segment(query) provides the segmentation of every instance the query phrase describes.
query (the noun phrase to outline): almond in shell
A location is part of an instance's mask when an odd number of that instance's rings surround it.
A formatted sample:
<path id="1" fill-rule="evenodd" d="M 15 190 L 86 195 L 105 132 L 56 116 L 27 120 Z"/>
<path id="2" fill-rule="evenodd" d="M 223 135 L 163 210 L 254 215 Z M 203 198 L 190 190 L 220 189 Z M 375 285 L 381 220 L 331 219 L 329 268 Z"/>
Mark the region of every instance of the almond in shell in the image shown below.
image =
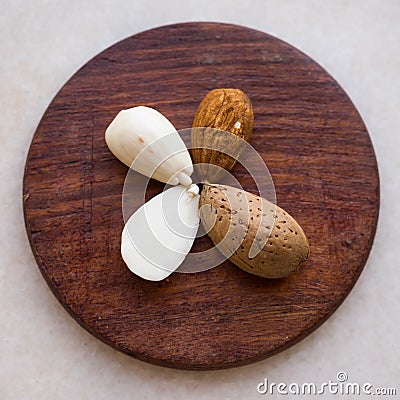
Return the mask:
<path id="1" fill-rule="evenodd" d="M 309 244 L 304 232 L 296 220 L 285 211 L 267 200 L 243 190 L 224 185 L 214 185 L 204 184 L 200 198 L 200 216 L 203 226 L 211 239 L 221 253 L 246 272 L 267 278 L 283 278 L 296 271 L 309 256 Z"/>

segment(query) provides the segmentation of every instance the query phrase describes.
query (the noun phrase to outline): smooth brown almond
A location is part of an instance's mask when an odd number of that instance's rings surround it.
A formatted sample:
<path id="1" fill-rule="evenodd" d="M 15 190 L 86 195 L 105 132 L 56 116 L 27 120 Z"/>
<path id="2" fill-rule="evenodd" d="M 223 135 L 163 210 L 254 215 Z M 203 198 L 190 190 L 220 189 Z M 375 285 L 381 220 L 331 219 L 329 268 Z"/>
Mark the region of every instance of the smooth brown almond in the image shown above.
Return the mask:
<path id="1" fill-rule="evenodd" d="M 193 123 L 192 134 L 192 153 L 194 164 L 200 164 L 198 167 L 202 180 L 208 182 L 217 182 L 225 172 L 231 170 L 244 149 L 245 141 L 249 141 L 252 135 L 254 116 L 251 102 L 247 95 L 239 89 L 220 88 L 210 91 L 201 102 L 197 110 Z M 220 167 L 216 169 L 213 165 Z"/>
<path id="2" fill-rule="evenodd" d="M 267 200 L 240 189 L 224 185 L 210 185 L 204 184 L 200 198 L 200 215 L 203 226 L 214 243 L 221 253 L 242 269 L 250 273 L 267 278 L 280 278 L 285 277 L 297 270 L 300 266 L 309 257 L 309 243 L 302 229 L 295 219 L 282 209 Z"/>

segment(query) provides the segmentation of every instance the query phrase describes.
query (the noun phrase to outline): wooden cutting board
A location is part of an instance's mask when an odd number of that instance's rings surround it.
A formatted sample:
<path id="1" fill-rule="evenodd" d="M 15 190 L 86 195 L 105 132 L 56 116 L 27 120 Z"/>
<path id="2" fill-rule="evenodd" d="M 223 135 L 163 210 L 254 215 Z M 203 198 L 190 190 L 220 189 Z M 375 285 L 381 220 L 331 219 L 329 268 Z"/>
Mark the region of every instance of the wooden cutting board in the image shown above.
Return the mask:
<path id="1" fill-rule="evenodd" d="M 347 296 L 364 267 L 373 241 L 379 211 L 379 179 L 374 151 L 367 131 L 355 107 L 335 80 L 315 62 L 293 47 L 265 33 L 233 25 L 210 23 L 186 23 L 156 28 L 125 39 L 93 58 L 68 81 L 53 100 L 44 115 L 34 136 L 26 163 L 23 194 L 26 228 L 39 268 L 54 294 L 74 319 L 99 339 L 119 350 L 147 362 L 175 368 L 203 370 L 233 367 L 257 361 L 282 351 L 307 336 L 330 316 Z M 254 106 L 255 122 L 251 143 L 264 159 L 274 179 L 278 203 L 299 221 L 310 241 L 311 258 L 299 271 L 286 279 L 268 280 L 247 274 L 227 261 L 214 269 L 194 274 L 174 274 L 162 282 L 145 281 L 129 272 L 120 257 L 120 236 L 123 226 L 121 195 L 127 169 L 107 150 L 103 132 L 119 110 L 141 104 L 154 107 L 167 116 L 178 129 L 190 127 L 198 104 L 208 91 L 218 87 L 240 88 L 248 94 Z M 254 192 L 255 188 L 245 171 L 237 165 L 233 172 L 245 189 Z M 161 191 L 163 185 L 152 181 L 148 190 L 149 198 Z M 198 251 L 209 244 L 206 237 L 196 240 L 193 251 Z"/>

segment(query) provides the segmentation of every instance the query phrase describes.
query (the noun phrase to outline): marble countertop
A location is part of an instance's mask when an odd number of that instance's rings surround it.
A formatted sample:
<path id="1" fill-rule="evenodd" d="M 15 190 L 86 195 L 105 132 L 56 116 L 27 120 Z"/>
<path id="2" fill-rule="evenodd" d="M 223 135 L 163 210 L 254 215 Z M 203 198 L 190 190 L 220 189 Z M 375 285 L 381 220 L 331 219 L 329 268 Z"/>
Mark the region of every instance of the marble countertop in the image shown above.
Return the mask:
<path id="1" fill-rule="evenodd" d="M 0 400 L 35 399 L 231 399 L 292 398 L 278 393 L 265 397 L 257 392 L 257 385 L 266 378 L 271 382 L 296 383 L 313 382 L 317 384 L 335 380 L 339 371 L 347 372 L 349 382 L 370 383 L 375 387 L 396 387 L 399 396 L 400 354 L 398 328 L 400 324 L 400 262 L 397 253 L 397 240 L 400 234 L 400 209 L 398 201 L 400 194 L 400 119 L 398 115 L 400 107 L 400 3 L 396 0 L 338 0 L 327 2 L 315 0 L 289 1 L 259 0 L 249 3 L 236 1 L 152 1 L 102 0 L 74 1 L 15 0 L 4 4 L 0 16 L 1 158 L 1 173 L 0 332 Z M 185 21 L 221 21 L 249 26 L 272 34 L 299 48 L 325 67 L 339 82 L 353 100 L 368 128 L 374 144 L 380 169 L 382 201 L 378 229 L 373 248 L 365 269 L 349 297 L 330 319 L 305 340 L 272 358 L 241 368 L 211 372 L 189 372 L 156 367 L 130 358 L 108 347 L 83 330 L 64 310 L 51 293 L 36 266 L 25 231 L 21 201 L 24 163 L 32 136 L 45 109 L 64 82 L 89 59 L 108 46 L 130 35 L 156 26 Z M 332 394 L 322 398 L 338 398 Z M 299 395 L 294 398 L 311 398 Z"/>

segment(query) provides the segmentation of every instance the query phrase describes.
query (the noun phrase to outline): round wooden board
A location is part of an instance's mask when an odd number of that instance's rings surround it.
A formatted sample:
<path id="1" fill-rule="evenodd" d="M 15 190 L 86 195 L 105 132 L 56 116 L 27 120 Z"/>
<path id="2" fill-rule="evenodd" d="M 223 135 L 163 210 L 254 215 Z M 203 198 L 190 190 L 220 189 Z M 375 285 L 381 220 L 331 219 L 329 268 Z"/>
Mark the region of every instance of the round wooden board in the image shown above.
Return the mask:
<path id="1" fill-rule="evenodd" d="M 233 367 L 257 361 L 282 351 L 308 335 L 331 315 L 348 294 L 363 269 L 373 241 L 379 211 L 379 179 L 374 151 L 367 131 L 357 111 L 345 93 L 330 75 L 311 59 L 293 47 L 264 33 L 235 25 L 208 23 L 188 23 L 161 27 L 135 35 L 114 45 L 91 60 L 68 81 L 51 103 L 35 133 L 26 163 L 23 197 L 26 226 L 30 242 L 39 267 L 54 294 L 68 311 L 84 328 L 106 343 L 141 360 L 168 367 L 203 370 Z M 243 89 L 252 100 L 255 117 L 254 131 L 251 143 L 268 165 L 276 186 L 278 204 L 292 214 L 302 226 L 310 241 L 311 258 L 298 272 L 283 280 L 268 280 L 247 274 L 227 261 L 214 269 L 194 274 L 175 273 L 162 283 L 145 281 L 131 273 L 123 263 L 120 253 L 120 236 L 123 226 L 121 195 L 127 169 L 108 150 L 104 140 L 104 131 L 119 110 L 141 104 L 156 108 L 170 119 L 178 129 L 190 127 L 198 104 L 208 91 L 218 87 L 231 87 Z M 253 182 L 238 165 L 233 172 L 245 189 L 254 192 Z M 162 185 L 151 181 L 149 197 L 161 191 Z M 208 245 L 206 237 L 195 242 L 195 252 Z"/>

